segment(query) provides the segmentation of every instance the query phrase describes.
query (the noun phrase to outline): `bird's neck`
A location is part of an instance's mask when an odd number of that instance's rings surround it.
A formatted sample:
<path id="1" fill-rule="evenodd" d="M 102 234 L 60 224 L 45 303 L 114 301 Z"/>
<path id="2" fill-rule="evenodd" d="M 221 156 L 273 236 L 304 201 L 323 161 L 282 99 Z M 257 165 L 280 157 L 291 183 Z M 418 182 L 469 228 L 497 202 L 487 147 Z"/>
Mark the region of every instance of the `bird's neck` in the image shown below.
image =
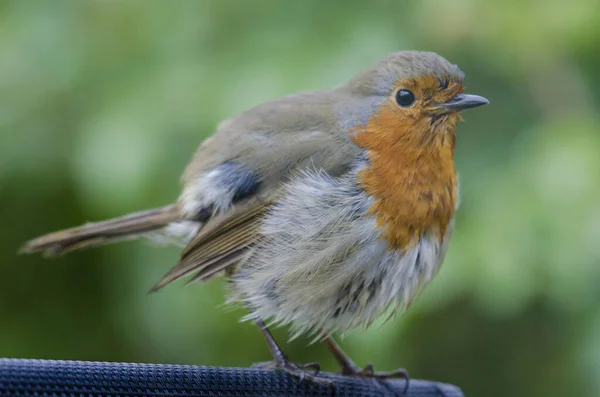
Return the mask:
<path id="1" fill-rule="evenodd" d="M 357 177 L 362 188 L 375 200 L 368 212 L 376 218 L 377 225 L 382 228 L 382 235 L 393 248 L 404 249 L 417 242 L 424 233 L 437 235 L 440 239 L 444 237 L 454 214 L 457 198 L 457 181 L 453 159 L 454 143 L 454 122 L 437 128 L 445 129 L 432 132 L 436 134 L 424 143 L 421 135 L 406 134 L 399 137 L 389 131 L 364 131 L 354 136 L 352 140 L 367 151 L 368 166 L 359 172 Z"/>

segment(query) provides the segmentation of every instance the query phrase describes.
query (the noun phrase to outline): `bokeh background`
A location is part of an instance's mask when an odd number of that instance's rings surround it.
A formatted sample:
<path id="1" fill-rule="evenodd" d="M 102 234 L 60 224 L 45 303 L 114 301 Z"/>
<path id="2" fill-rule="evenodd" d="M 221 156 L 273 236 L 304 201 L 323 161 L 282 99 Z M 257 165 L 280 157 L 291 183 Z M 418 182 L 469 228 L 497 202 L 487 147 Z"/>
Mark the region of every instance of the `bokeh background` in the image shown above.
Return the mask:
<path id="1" fill-rule="evenodd" d="M 147 290 L 177 260 L 178 248 L 159 248 L 138 242 L 90 250 L 51 260 L 15 254 L 22 242 L 44 232 L 172 202 L 179 193 L 179 175 L 199 143 L 212 133 L 217 122 L 267 100 L 294 91 L 333 88 L 390 51 L 425 48 L 440 53 L 465 70 L 467 90 L 490 98 L 492 105 L 468 112 L 459 128 L 456 161 L 461 176 L 462 202 L 447 259 L 440 273 L 408 313 L 382 326 L 349 333 L 342 342 L 358 363 L 372 362 L 382 370 L 404 365 L 413 376 L 460 384 L 467 396 L 600 396 L 600 63 L 600 8 L 598 0 L 473 2 L 469 0 L 353 1 L 256 1 L 192 0 L 66 1 L 1 1 L 0 7 L 0 356 L 241 366 L 270 358 L 261 336 L 251 324 L 238 323 L 244 311 L 224 306 L 222 279 L 185 288 L 178 284 L 148 297 Z M 321 361 L 328 371 L 336 368 L 325 347 L 300 338 L 285 347 L 294 361 Z M 274 331 L 282 343 L 288 337 L 287 329 Z"/>

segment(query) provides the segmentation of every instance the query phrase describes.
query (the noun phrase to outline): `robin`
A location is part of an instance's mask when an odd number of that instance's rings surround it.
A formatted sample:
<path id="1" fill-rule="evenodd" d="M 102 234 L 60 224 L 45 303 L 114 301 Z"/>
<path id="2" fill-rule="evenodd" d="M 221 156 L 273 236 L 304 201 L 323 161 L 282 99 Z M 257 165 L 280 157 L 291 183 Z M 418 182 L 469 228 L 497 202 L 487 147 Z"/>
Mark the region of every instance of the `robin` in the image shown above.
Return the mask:
<path id="1" fill-rule="evenodd" d="M 458 200 L 458 187 L 454 164 L 455 128 L 462 110 L 490 103 L 484 97 L 462 93 L 464 75 L 457 66 L 432 52 L 405 51 L 390 54 L 340 87 L 327 91 L 300 93 L 267 102 L 220 124 L 213 136 L 202 142 L 184 173 L 182 194 L 174 204 L 49 234 L 27 242 L 22 251 L 58 255 L 74 250 L 141 236 L 177 240 L 185 246 L 177 263 L 151 290 L 155 291 L 174 281 L 189 276 L 188 283 L 204 281 L 223 273 L 231 284 L 230 301 L 243 303 L 250 313 L 244 318 L 256 322 L 265 337 L 275 360 L 269 364 L 301 378 L 326 383 L 316 363 L 301 365 L 288 361 L 265 324 L 288 325 L 294 335 L 307 334 L 325 342 L 341 365 L 343 374 L 379 378 L 406 375 L 402 370 L 383 374 L 374 372 L 372 367 L 357 368 L 331 337 L 359 325 L 366 327 L 391 306 L 393 311 L 405 309 L 440 269 L 453 228 L 453 219 Z"/>

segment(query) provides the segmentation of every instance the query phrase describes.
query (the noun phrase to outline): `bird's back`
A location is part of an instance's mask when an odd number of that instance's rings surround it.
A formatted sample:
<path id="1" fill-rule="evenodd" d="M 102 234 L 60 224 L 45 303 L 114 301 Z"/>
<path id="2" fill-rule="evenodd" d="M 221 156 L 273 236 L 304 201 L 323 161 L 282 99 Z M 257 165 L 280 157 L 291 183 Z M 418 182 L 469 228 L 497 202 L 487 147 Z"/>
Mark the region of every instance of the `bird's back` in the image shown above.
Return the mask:
<path id="1" fill-rule="evenodd" d="M 262 190 L 275 188 L 282 182 L 288 180 L 291 173 L 310 168 L 323 169 L 336 176 L 344 171 L 361 150 L 348 139 L 345 129 L 340 128 L 336 106 L 341 98 L 339 92 L 335 91 L 310 92 L 291 95 L 261 104 L 231 119 L 223 121 L 218 127 L 215 134 L 201 144 L 184 174 L 183 180 L 186 187 L 192 185 L 204 174 L 224 163 L 234 163 L 255 174 L 260 179 Z"/>

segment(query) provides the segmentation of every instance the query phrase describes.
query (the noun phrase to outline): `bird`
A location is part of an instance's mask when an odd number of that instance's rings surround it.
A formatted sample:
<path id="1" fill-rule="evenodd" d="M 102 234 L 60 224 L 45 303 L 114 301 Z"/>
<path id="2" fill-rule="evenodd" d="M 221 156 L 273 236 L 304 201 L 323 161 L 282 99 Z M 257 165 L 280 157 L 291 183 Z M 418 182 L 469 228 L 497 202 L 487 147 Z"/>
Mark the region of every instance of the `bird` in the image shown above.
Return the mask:
<path id="1" fill-rule="evenodd" d="M 325 343 L 340 365 L 342 375 L 381 378 L 407 375 L 404 370 L 383 373 L 375 372 L 370 364 L 360 369 L 334 340 L 334 335 L 361 326 L 366 328 L 385 312 L 405 311 L 441 267 L 452 232 L 460 194 L 454 160 L 457 122 L 461 120 L 461 111 L 490 103 L 485 97 L 464 93 L 464 73 L 454 64 L 434 52 L 404 51 L 390 53 L 341 85 L 329 90 L 299 93 L 268 101 L 218 124 L 213 135 L 202 142 L 182 175 L 182 192 L 173 204 L 43 235 L 24 244 L 22 253 L 42 252 L 50 256 L 136 237 L 160 238 L 183 246 L 178 262 L 150 291 L 154 292 L 175 281 L 187 277 L 187 283 L 197 283 L 222 275 L 229 281 L 228 302 L 242 304 L 249 312 L 243 319 L 256 323 L 266 339 L 274 360 L 260 366 L 280 369 L 294 376 L 320 383 L 327 383 L 318 363 L 297 364 L 288 359 L 269 331 L 270 326 L 288 326 L 293 337 L 305 334 Z"/>

